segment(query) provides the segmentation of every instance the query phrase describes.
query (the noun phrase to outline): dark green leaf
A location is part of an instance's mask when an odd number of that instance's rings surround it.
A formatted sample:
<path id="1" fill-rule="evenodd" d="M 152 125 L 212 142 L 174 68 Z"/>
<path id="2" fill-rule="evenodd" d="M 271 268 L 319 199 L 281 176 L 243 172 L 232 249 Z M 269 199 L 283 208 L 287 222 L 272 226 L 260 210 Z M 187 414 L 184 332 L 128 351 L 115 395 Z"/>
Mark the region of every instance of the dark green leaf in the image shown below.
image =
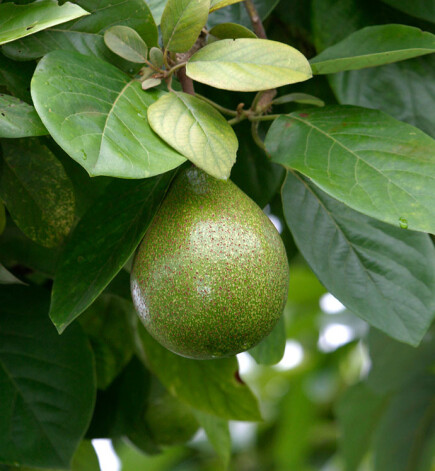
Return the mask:
<path id="1" fill-rule="evenodd" d="M 282 316 L 277 323 L 271 333 L 256 346 L 248 351 L 258 364 L 271 365 L 278 363 L 282 359 L 286 344 L 286 335 L 284 317 Z"/>
<path id="2" fill-rule="evenodd" d="M 41 0 L 36 2 L 25 5 L 16 5 L 12 3 L 6 3 L 0 6 L 0 45 L 34 33 L 52 26 L 78 18 L 89 14 L 79 6 L 66 1 L 61 7 L 56 0 Z"/>
<path id="3" fill-rule="evenodd" d="M 387 397 L 375 394 L 363 383 L 359 383 L 347 389 L 340 399 L 336 407 L 336 414 L 341 430 L 339 446 L 346 465 L 345 471 L 353 471 L 357 469 L 362 459 L 369 449 L 373 433 L 378 422 L 387 404 Z"/>
<path id="4" fill-rule="evenodd" d="M 185 93 L 168 93 L 148 107 L 148 120 L 153 130 L 170 145 L 190 160 L 197 166 L 216 178 L 227 179 L 235 161 L 238 142 L 234 131 L 221 114 L 210 105 L 198 98 Z"/>
<path id="5" fill-rule="evenodd" d="M 192 56 L 187 63 L 186 70 L 187 75 L 194 80 L 222 89 L 238 91 L 251 91 L 264 90 L 292 83 L 308 80 L 312 75 L 310 65 L 302 53 L 287 45 L 279 42 L 262 39 L 243 38 L 241 39 L 226 39 L 214 42 L 201 49 Z"/>
<path id="6" fill-rule="evenodd" d="M 8 95 L 0 94 L 0 138 L 14 138 L 46 135 L 47 131 L 43 125 L 33 106 L 29 105 L 17 98 Z"/>
<path id="7" fill-rule="evenodd" d="M 353 33 L 345 39 L 324 50 L 310 61 L 311 66 L 314 74 L 329 74 L 347 70 L 351 70 L 377 66 L 407 59 L 435 52 L 435 35 L 410 26 L 400 25 L 383 25 L 367 27 Z"/>
<path id="8" fill-rule="evenodd" d="M 399 227 L 435 233 L 435 207 L 433 203 L 435 195 L 435 141 L 418 129 L 398 121 L 379 111 L 347 106 L 332 106 L 320 109 L 297 112 L 279 118 L 272 124 L 266 139 L 266 146 L 274 161 L 299 171 L 309 177 L 323 190 L 356 210 Z"/>
<path id="9" fill-rule="evenodd" d="M 31 104 L 30 87 L 30 81 L 34 71 L 35 65 L 32 63 L 17 63 L 8 59 L 0 54 L 0 87 L 6 89 L 10 94 Z"/>
<path id="10" fill-rule="evenodd" d="M 2 346 L 0 354 L 0 383 L 2 384 L 0 396 L 0 461 L 9 464 L 18 463 L 25 466 L 66 468 L 88 425 L 94 404 L 95 392 L 94 366 L 91 351 L 84 335 L 77 325 L 73 327 L 62 337 L 58 335 L 47 317 L 48 307 L 48 297 L 43 290 L 16 285 L 4 287 L 0 286 L 0 304 L 2 308 L 0 319 L 0 342 Z"/>
<path id="11" fill-rule="evenodd" d="M 412 16 L 428 21 L 435 22 L 435 5 L 433 2 L 425 0 L 381 0 L 385 3 Z"/>
<path id="12" fill-rule="evenodd" d="M 409 385 L 393 398 L 381 420 L 377 429 L 374 441 L 374 471 L 412 471 L 418 469 L 421 457 L 428 439 L 435 432 L 435 379 L 433 375 L 423 377 Z"/>
<path id="13" fill-rule="evenodd" d="M 239 381 L 237 358 L 233 358 L 214 360 L 192 360 L 174 354 L 156 342 L 146 331 L 144 327 L 140 326 L 140 338 L 146 357 L 146 361 L 152 371 L 172 394 L 193 407 L 204 412 L 226 419 L 255 421 L 261 419 L 256 399 L 246 384 Z"/>
<path id="14" fill-rule="evenodd" d="M 104 34 L 104 39 L 105 43 L 112 51 L 126 60 L 136 63 L 140 63 L 142 64 L 146 62 L 148 49 L 146 44 L 137 32 L 130 27 L 118 25 L 119 26 L 114 26 L 106 30 Z"/>
<path id="15" fill-rule="evenodd" d="M 76 227 L 68 240 L 62 257 L 59 263 L 53 288 L 50 315 L 58 330 L 62 331 L 94 301 L 115 276 L 130 257 L 140 242 L 164 195 L 172 177 L 171 172 L 157 177 L 138 181 L 116 180 L 108 186 L 103 194 L 85 214 Z"/>
<path id="16" fill-rule="evenodd" d="M 98 389 L 105 389 L 121 371 L 131 358 L 134 348 L 132 330 L 129 319 L 134 310 L 132 303 L 113 295 L 107 294 L 103 294 L 84 312 L 80 319 L 82 327 L 89 338 L 94 352 L 96 363 L 97 383 Z"/>
<path id="17" fill-rule="evenodd" d="M 5 208 L 3 203 L 0 199 L 0 235 L 2 234 L 5 228 L 6 224 L 6 219 Z"/>
<path id="18" fill-rule="evenodd" d="M 209 16 L 208 23 L 210 27 L 223 23 L 231 22 L 241 24 L 248 28 L 253 27 L 243 2 L 237 2 L 237 3 L 215 11 Z M 266 19 L 279 2 L 279 0 L 253 0 L 254 5 L 258 11 L 259 15 L 262 20 Z"/>
<path id="19" fill-rule="evenodd" d="M 172 52 L 187 52 L 194 44 L 207 20 L 210 4 L 210 0 L 168 0 L 161 18 L 161 27 L 164 47 Z"/>
<path id="20" fill-rule="evenodd" d="M 310 182 L 293 173 L 289 172 L 282 191 L 284 212 L 287 223 L 302 254 L 326 288 L 353 312 L 374 326 L 401 341 L 414 345 L 418 344 L 426 332 L 435 314 L 435 249 L 427 235 L 400 229 L 373 219 L 355 211 L 327 195 Z"/>
<path id="21" fill-rule="evenodd" d="M 139 82 L 131 81 L 129 77 L 111 65 L 100 60 L 71 52 L 55 51 L 44 57 L 39 63 L 32 82 L 32 96 L 38 113 L 52 136 L 61 147 L 93 176 L 106 175 L 127 178 L 143 178 L 165 172 L 180 165 L 184 161 L 183 157 L 168 146 L 151 130 L 147 118 L 147 109 L 163 92 L 145 92 L 141 90 Z"/>
<path id="22" fill-rule="evenodd" d="M 231 455 L 231 438 L 229 428 L 228 420 L 217 417 L 198 410 L 194 410 L 194 413 L 199 423 L 206 433 L 210 443 L 222 460 L 225 468 L 228 466 Z"/>
<path id="23" fill-rule="evenodd" d="M 397 119 L 407 122 L 419 128 L 435 138 L 435 128 L 433 124 L 435 120 L 435 54 L 398 63 L 387 65 L 377 68 L 345 72 L 328 77 L 339 102 L 346 104 L 356 105 L 371 108 L 375 107 L 393 116 Z"/>
<path id="24" fill-rule="evenodd" d="M 243 26 L 236 23 L 224 23 L 217 25 L 210 29 L 209 34 L 219 39 L 225 39 L 248 38 L 256 38 L 257 36 L 249 29 Z"/>
<path id="25" fill-rule="evenodd" d="M 58 245 L 68 233 L 74 221 L 74 196 L 72 184 L 60 163 L 48 148 L 35 139 L 21 139 L 19 140 L 4 140 L 2 145 L 3 157 L 0 161 L 0 194 L 17 226 L 30 238 L 36 242 L 47 247 L 52 247 Z"/>

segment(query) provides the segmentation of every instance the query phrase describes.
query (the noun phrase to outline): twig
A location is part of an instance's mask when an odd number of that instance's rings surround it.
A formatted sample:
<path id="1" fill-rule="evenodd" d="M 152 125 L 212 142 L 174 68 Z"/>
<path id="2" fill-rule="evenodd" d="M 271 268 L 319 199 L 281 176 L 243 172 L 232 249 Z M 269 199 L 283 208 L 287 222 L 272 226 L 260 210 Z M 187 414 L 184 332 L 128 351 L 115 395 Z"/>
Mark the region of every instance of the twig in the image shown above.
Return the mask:
<path id="1" fill-rule="evenodd" d="M 234 117 L 238 115 L 237 111 L 232 110 L 224 107 L 202 95 L 196 94 L 197 97 L 206 102 L 221 112 L 221 113 L 229 115 Z"/>
<path id="2" fill-rule="evenodd" d="M 244 4 L 251 21 L 254 31 L 257 36 L 262 39 L 267 39 L 266 33 L 260 17 L 256 8 L 252 0 L 244 0 Z"/>

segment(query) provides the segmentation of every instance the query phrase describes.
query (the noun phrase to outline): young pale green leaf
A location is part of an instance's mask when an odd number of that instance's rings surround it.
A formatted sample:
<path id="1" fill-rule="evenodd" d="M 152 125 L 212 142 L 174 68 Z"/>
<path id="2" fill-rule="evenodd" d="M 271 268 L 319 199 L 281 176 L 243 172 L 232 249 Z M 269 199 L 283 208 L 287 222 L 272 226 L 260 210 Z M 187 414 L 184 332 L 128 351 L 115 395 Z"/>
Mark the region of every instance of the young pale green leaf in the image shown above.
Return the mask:
<path id="1" fill-rule="evenodd" d="M 156 87 L 161 84 L 161 79 L 153 78 L 149 78 L 141 82 L 141 86 L 142 90 L 147 90 Z"/>
<path id="2" fill-rule="evenodd" d="M 36 112 L 33 106 L 29 105 L 17 98 L 8 95 L 0 94 L 0 138 L 15 138 L 46 135 L 48 133 Z"/>
<path id="3" fill-rule="evenodd" d="M 0 318 L 0 378 L 2 399 L 0 403 L 0 456 L 3 463 L 33 467 L 68 468 L 73 454 L 89 425 L 95 401 L 95 377 L 93 359 L 87 340 L 79 326 L 75 324 L 62 338 L 58 335 L 47 317 L 49 300 L 45 290 L 19 285 L 0 286 L 0 303 L 2 311 Z"/>
<path id="4" fill-rule="evenodd" d="M 341 433 L 339 443 L 339 447 L 345 463 L 345 471 L 355 471 L 358 467 L 362 459 L 369 449 L 373 433 L 388 403 L 388 397 L 377 394 L 370 390 L 365 383 L 359 383 L 347 389 L 340 399 L 336 407 L 336 415 L 339 425 Z"/>
<path id="5" fill-rule="evenodd" d="M 258 364 L 271 365 L 278 363 L 282 358 L 284 354 L 286 343 L 286 335 L 284 317 L 282 316 L 277 323 L 271 333 L 256 346 L 248 351 Z"/>
<path id="6" fill-rule="evenodd" d="M 210 13 L 230 5 L 244 1 L 242 0 L 211 0 L 210 5 Z"/>
<path id="7" fill-rule="evenodd" d="M 147 109 L 163 92 L 153 91 L 145 92 L 141 90 L 140 83 L 132 80 L 125 74 L 113 66 L 98 59 L 67 51 L 54 51 L 43 58 L 39 63 L 32 81 L 32 95 L 36 110 L 55 141 L 75 160 L 86 169 L 91 176 L 104 175 L 126 178 L 143 178 L 163 173 L 180 165 L 185 159 L 162 141 L 150 128 L 147 118 Z"/>
<path id="8" fill-rule="evenodd" d="M 209 44 L 194 54 L 190 59 L 186 67 L 186 73 L 192 79 L 220 89 L 239 91 L 250 91 L 265 90 L 289 84 L 308 80 L 312 75 L 310 66 L 306 58 L 298 51 L 290 46 L 279 42 L 261 39 L 242 38 L 233 40 L 229 39 L 219 41 Z"/>
<path id="9" fill-rule="evenodd" d="M 257 400 L 246 384 L 239 380 L 237 359 L 234 357 L 226 359 L 212 360 L 196 360 L 188 359 L 172 353 L 154 340 L 147 332 L 143 326 L 139 326 L 139 333 L 141 342 L 146 358 L 147 365 L 171 393 L 194 408 L 199 410 L 225 419 L 253 421 L 261 420 Z"/>
<path id="10" fill-rule="evenodd" d="M 109 185 L 101 196 L 89 209 L 78 223 L 68 240 L 62 256 L 59 261 L 52 293 L 50 316 L 60 333 L 93 302 L 116 275 L 131 256 L 140 242 L 160 203 L 172 178 L 172 173 L 166 173 L 158 177 L 135 181 L 115 180 Z"/>
<path id="11" fill-rule="evenodd" d="M 373 443 L 374 453 L 374 471 L 403 471 L 420 470 L 421 459 L 429 441 L 433 440 L 434 418 L 435 400 L 434 402 L 435 380 L 434 375 L 429 375 L 418 378 L 393 397 L 380 421 L 376 431 Z"/>
<path id="12" fill-rule="evenodd" d="M 0 160 L 0 194 L 12 218 L 19 228 L 32 240 L 46 247 L 53 247 L 61 243 L 72 227 L 74 220 L 75 201 L 72 183 L 66 174 L 62 165 L 45 145 L 40 144 L 37 139 L 15 139 L 2 141 L 3 156 Z"/>
<path id="13" fill-rule="evenodd" d="M 106 30 L 104 34 L 104 39 L 106 46 L 119 56 L 128 61 L 136 63 L 146 63 L 148 49 L 146 44 L 137 32 L 133 29 L 127 26 L 117 25 Z"/>
<path id="14" fill-rule="evenodd" d="M 347 70 L 352 70 L 382 65 L 407 59 L 435 52 L 435 35 L 410 26 L 392 24 L 388 25 L 370 26 L 355 32 L 340 42 L 324 50 L 310 61 L 311 67 L 314 74 L 329 74 Z"/>
<path id="15" fill-rule="evenodd" d="M 303 93 L 292 93 L 284 95 L 277 98 L 272 101 L 272 105 L 280 105 L 289 103 L 293 102 L 296 103 L 312 105 L 322 107 L 325 105 L 324 101 L 312 95 L 307 94 Z"/>
<path id="16" fill-rule="evenodd" d="M 323 285 L 349 309 L 372 325 L 400 341 L 415 345 L 420 342 L 435 316 L 435 249 L 427 234 L 404 230 L 376 220 L 355 211 L 327 195 L 312 183 L 289 171 L 282 192 L 285 219 L 302 254 Z"/>
<path id="17" fill-rule="evenodd" d="M 168 0 L 162 15 L 161 24 L 163 43 L 166 49 L 172 52 L 187 52 L 194 44 L 207 20 L 210 4 L 210 0 Z"/>
<path id="18" fill-rule="evenodd" d="M 97 385 L 99 389 L 106 389 L 108 386 L 122 370 L 130 360 L 133 353 L 133 338 L 131 328 L 129 321 L 129 317 L 134 311 L 133 304 L 117 296 L 107 294 L 103 294 L 84 312 L 80 319 L 82 327 L 90 341 L 95 357 L 96 363 Z"/>
<path id="19" fill-rule="evenodd" d="M 225 468 L 226 469 L 229 463 L 231 455 L 231 439 L 228 420 L 197 410 L 193 409 L 194 414 L 199 423 L 206 433 L 209 441 L 222 460 Z"/>
<path id="20" fill-rule="evenodd" d="M 221 179 L 227 179 L 235 161 L 238 144 L 237 138 L 232 128 L 218 111 L 199 98 L 181 92 L 166 94 L 148 108 L 148 120 L 153 130 L 163 139 L 175 149 L 185 156 L 197 166 L 216 178 Z"/>
<path id="21" fill-rule="evenodd" d="M 433 183 L 435 176 L 435 141 L 418 129 L 396 120 L 380 111 L 348 106 L 332 106 L 320 109 L 297 112 L 278 118 L 272 125 L 266 137 L 266 146 L 274 161 L 299 171 L 310 178 L 327 193 L 360 212 L 402 228 L 435 233 L 435 187 Z"/>
<path id="22" fill-rule="evenodd" d="M 55 25 L 69 21 L 90 14 L 85 10 L 77 5 L 67 2 L 60 6 L 56 0 L 42 0 L 24 5 L 18 5 L 11 3 L 7 3 L 0 5 L 0 45 L 37 32 Z"/>
<path id="23" fill-rule="evenodd" d="M 247 28 L 243 26 L 236 23 L 224 23 L 217 25 L 210 29 L 209 34 L 219 39 L 226 39 L 249 38 L 257 38 L 254 32 Z"/>
<path id="24" fill-rule="evenodd" d="M 163 54 L 160 48 L 156 47 L 152 47 L 150 50 L 149 57 L 151 63 L 155 66 L 159 68 L 163 68 L 164 62 Z"/>

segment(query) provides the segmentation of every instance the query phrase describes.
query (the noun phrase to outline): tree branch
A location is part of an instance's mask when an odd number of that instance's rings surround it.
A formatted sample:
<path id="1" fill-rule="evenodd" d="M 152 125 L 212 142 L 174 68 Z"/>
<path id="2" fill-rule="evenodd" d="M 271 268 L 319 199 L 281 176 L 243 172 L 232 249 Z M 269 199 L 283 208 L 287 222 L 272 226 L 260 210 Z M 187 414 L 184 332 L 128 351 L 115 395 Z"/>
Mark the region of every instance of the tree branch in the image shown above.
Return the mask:
<path id="1" fill-rule="evenodd" d="M 245 0 L 244 5 L 251 20 L 252 25 L 255 33 L 259 38 L 263 39 L 267 39 L 266 33 L 260 17 L 256 8 L 252 0 Z"/>
<path id="2" fill-rule="evenodd" d="M 193 82 L 186 74 L 186 68 L 184 65 L 182 68 L 178 70 L 177 75 L 181 85 L 184 92 L 195 96 L 195 92 Z"/>

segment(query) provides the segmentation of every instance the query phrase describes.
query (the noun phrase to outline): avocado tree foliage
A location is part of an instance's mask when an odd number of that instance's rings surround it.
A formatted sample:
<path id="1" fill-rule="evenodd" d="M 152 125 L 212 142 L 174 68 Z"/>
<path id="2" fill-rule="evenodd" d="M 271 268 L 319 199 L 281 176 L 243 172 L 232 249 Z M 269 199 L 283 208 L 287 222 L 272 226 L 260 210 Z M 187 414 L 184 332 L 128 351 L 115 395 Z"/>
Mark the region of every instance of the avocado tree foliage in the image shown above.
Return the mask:
<path id="1" fill-rule="evenodd" d="M 178 469 L 189 459 L 188 469 L 319 469 L 393 471 L 433 470 L 435 451 L 435 348 L 430 327 L 435 316 L 435 201 L 435 12 L 430 3 L 405 0 L 306 0 L 145 0 L 2 1 L 0 10 L 0 469 L 100 469 L 89 439 L 110 437 L 128 467 L 132 447 L 150 456 L 167 449 L 168 459 L 161 469 Z M 290 268 L 289 300 L 284 317 L 271 334 L 249 353 L 260 366 L 279 363 L 288 337 L 298 340 L 310 358 L 290 377 L 263 366 L 263 381 L 287 386 L 275 397 L 270 388 L 255 386 L 275 414 L 260 409 L 256 395 L 239 376 L 237 358 L 197 361 L 176 356 L 156 343 L 141 326 L 132 306 L 129 285 L 130 260 L 160 205 L 178 168 L 189 161 L 217 179 L 232 179 L 246 194 L 281 220 Z M 356 353 L 356 341 L 330 354 L 318 351 L 318 298 L 327 290 L 344 304 L 350 322 L 372 326 L 362 345 L 371 355 L 369 373 L 339 373 Z M 248 452 L 231 448 L 228 421 L 260 421 L 258 446 Z M 218 457 L 182 446 L 202 427 Z"/>

